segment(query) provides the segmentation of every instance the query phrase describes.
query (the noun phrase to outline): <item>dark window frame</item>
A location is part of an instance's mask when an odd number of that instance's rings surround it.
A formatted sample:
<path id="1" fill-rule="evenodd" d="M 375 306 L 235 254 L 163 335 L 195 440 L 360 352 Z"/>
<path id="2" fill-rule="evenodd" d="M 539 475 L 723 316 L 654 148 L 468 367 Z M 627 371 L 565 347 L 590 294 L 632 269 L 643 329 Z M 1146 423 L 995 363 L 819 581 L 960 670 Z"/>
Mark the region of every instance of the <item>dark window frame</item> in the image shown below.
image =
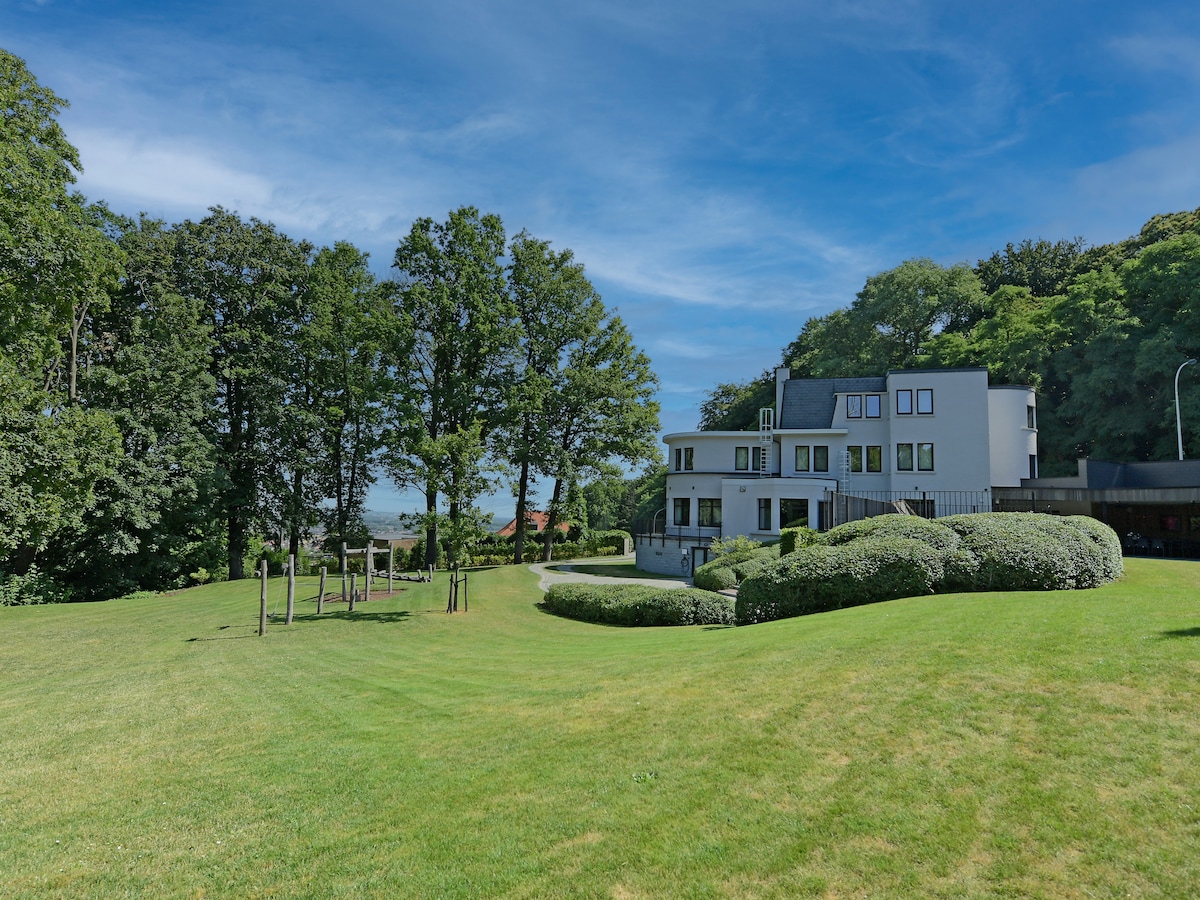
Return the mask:
<path id="1" fill-rule="evenodd" d="M 916 413 L 919 415 L 932 415 L 934 412 L 933 391 L 930 387 L 925 389 L 917 389 L 916 394 Z M 923 408 L 923 402 L 921 401 L 928 399 L 928 408 Z"/>
<path id="2" fill-rule="evenodd" d="M 800 472 L 811 472 L 811 448 L 807 445 L 797 445 L 795 449 L 795 471 Z M 803 451 L 804 459 L 804 464 L 801 468 L 800 461 L 801 450 Z"/>
<path id="3" fill-rule="evenodd" d="M 721 498 L 698 498 L 698 526 L 703 527 L 721 527 L 722 521 Z"/>
<path id="4" fill-rule="evenodd" d="M 681 498 L 676 496 L 673 503 L 673 524 L 677 526 L 690 527 L 690 520 L 691 498 L 687 497 Z"/>
<path id="5" fill-rule="evenodd" d="M 897 396 L 896 403 L 896 411 L 897 415 L 909 415 L 913 414 L 914 407 L 913 402 L 913 393 L 912 389 L 901 389 L 896 392 Z"/>
<path id="6" fill-rule="evenodd" d="M 916 457 L 917 471 L 930 472 L 935 471 L 934 443 L 930 442 L 918 442 L 916 445 Z M 927 453 L 928 465 L 925 465 L 926 448 L 928 448 Z"/>
<path id="7" fill-rule="evenodd" d="M 749 446 L 739 446 L 735 448 L 735 463 L 734 465 L 735 471 L 749 471 L 750 465 L 750 450 Z"/>
<path id="8" fill-rule="evenodd" d="M 829 447 L 826 445 L 814 445 L 812 448 L 812 471 L 817 472 L 829 472 Z"/>
<path id="9" fill-rule="evenodd" d="M 851 419 L 861 419 L 863 416 L 863 395 L 859 394 L 846 394 L 846 418 Z"/>
<path id="10" fill-rule="evenodd" d="M 898 443 L 896 446 L 896 470 L 899 472 L 905 472 L 914 471 L 915 460 L 914 447 L 914 443 Z M 907 461 L 904 454 L 907 449 Z"/>
<path id="11" fill-rule="evenodd" d="M 866 473 L 882 473 L 882 445 L 867 445 L 865 449 L 865 457 L 864 464 Z"/>
<path id="12" fill-rule="evenodd" d="M 864 405 L 864 414 L 866 418 L 881 418 L 881 395 L 875 394 L 869 394 L 865 396 Z"/>

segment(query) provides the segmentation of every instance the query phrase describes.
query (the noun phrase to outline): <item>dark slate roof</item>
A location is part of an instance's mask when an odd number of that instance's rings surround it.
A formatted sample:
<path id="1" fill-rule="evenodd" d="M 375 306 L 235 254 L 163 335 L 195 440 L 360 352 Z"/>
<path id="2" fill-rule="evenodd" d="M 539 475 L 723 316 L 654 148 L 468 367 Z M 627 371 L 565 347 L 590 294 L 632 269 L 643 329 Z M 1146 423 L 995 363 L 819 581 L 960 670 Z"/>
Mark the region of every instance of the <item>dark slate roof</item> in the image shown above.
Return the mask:
<path id="1" fill-rule="evenodd" d="M 872 377 L 811 379 L 790 379 L 785 382 L 782 406 L 778 418 L 777 427 L 784 429 L 823 429 L 831 427 L 836 409 L 836 393 L 886 393 L 886 376 Z"/>

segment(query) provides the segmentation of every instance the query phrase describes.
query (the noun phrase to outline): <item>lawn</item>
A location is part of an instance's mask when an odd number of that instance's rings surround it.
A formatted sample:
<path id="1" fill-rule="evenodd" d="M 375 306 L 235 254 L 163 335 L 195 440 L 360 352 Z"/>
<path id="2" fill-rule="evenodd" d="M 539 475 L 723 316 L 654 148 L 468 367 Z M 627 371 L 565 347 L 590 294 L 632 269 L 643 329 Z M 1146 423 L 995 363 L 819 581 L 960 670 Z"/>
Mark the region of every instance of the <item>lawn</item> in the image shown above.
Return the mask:
<path id="1" fill-rule="evenodd" d="M 258 638 L 256 583 L 219 584 L 154 599 L 0 610 L 0 897 L 1021 897 L 1188 897 L 1200 894 L 1200 565 L 1131 559 L 1126 580 L 1099 590 L 1073 593 L 948 595 L 902 601 L 744 628 L 616 629 L 557 619 L 538 611 L 534 575 L 506 566 L 472 575 L 469 613 L 446 616 L 444 580 L 320 617 L 306 600 L 289 628 L 278 616 Z M 315 582 L 301 580 L 301 597 L 315 595 Z"/>

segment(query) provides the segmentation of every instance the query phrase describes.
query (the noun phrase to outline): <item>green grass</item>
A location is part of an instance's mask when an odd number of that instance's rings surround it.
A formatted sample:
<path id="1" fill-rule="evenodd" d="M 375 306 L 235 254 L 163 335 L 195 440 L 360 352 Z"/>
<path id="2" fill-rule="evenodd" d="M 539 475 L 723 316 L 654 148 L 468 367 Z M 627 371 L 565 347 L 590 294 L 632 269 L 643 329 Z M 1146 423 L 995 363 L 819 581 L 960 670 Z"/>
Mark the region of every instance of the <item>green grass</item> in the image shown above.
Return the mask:
<path id="1" fill-rule="evenodd" d="M 614 629 L 559 619 L 538 611 L 535 578 L 525 569 L 503 567 L 471 575 L 470 613 L 446 616 L 444 580 L 317 619 L 307 601 L 290 628 L 278 616 L 258 638 L 256 583 L 220 584 L 153 599 L 0 610 L 0 897 L 84 897 L 1190 897 L 1200 891 L 1200 565 L 1131 559 L 1125 581 L 1091 592 L 953 595 L 907 600 L 744 628 Z"/>
<path id="2" fill-rule="evenodd" d="M 638 569 L 635 562 L 621 561 L 617 562 L 587 562 L 567 563 L 546 566 L 551 571 L 570 571 L 599 576 L 638 579 L 664 579 L 673 577 L 677 580 L 682 580 L 683 576 L 669 576 Z"/>

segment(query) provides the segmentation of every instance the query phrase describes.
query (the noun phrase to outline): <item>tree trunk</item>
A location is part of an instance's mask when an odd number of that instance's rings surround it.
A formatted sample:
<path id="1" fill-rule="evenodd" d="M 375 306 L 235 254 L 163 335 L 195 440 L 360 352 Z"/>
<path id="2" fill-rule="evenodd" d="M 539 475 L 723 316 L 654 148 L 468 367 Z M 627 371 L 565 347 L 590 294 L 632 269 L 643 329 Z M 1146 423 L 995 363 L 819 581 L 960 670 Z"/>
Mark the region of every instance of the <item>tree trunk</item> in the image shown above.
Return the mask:
<path id="1" fill-rule="evenodd" d="M 543 563 L 552 561 L 553 542 L 557 531 L 558 517 L 558 512 L 563 483 L 562 479 L 556 479 L 551 502 L 547 514 L 547 521 L 543 537 Z"/>
<path id="2" fill-rule="evenodd" d="M 514 551 L 514 563 L 520 565 L 523 561 L 523 548 L 526 530 L 526 510 L 529 473 L 529 465 L 528 460 L 522 460 L 516 509 Z"/>
<path id="3" fill-rule="evenodd" d="M 431 517 L 425 533 L 425 566 L 437 567 L 437 546 L 438 534 L 436 525 L 433 520 L 432 516 L 436 511 L 437 491 L 431 486 L 426 489 L 426 508 Z"/>

